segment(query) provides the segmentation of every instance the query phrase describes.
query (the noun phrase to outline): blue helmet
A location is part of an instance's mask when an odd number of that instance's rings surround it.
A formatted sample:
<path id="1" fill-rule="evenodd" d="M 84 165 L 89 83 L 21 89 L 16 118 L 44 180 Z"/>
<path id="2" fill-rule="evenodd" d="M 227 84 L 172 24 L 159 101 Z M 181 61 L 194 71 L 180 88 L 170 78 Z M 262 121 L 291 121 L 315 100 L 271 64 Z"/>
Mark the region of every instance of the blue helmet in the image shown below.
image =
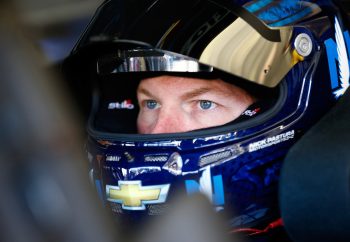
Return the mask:
<path id="1" fill-rule="evenodd" d="M 337 102 L 349 85 L 349 71 L 350 39 L 347 20 L 339 5 L 333 1 L 275 1 L 265 0 L 243 1 L 209 0 L 179 0 L 175 1 L 159 0 L 107 0 L 100 6 L 63 66 L 68 78 L 78 86 L 88 90 L 84 103 L 89 114 L 87 125 L 88 138 L 86 147 L 91 168 L 91 177 L 103 202 L 115 215 L 128 221 L 142 221 L 150 215 L 160 215 L 166 210 L 174 197 L 179 193 L 193 194 L 199 192 L 206 195 L 217 212 L 227 215 L 232 231 L 240 231 L 255 234 L 280 221 L 278 194 L 279 174 L 284 158 L 291 146 Z M 136 121 L 139 109 L 136 97 L 136 88 L 142 78 L 165 75 L 205 78 L 218 78 L 238 86 L 260 98 L 236 120 L 220 126 L 179 133 L 155 134 L 137 134 Z"/>

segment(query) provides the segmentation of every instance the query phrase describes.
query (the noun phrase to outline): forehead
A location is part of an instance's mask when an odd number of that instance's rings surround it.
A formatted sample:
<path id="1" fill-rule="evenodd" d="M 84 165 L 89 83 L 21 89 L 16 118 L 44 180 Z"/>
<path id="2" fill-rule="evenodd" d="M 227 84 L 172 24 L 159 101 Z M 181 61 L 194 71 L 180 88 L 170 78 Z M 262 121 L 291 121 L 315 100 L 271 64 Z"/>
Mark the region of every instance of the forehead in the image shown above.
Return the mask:
<path id="1" fill-rule="evenodd" d="M 166 76 L 161 76 L 143 79 L 140 83 L 138 88 L 138 92 L 148 92 L 152 94 L 155 93 L 173 93 L 171 94 L 178 93 L 186 93 L 195 91 L 199 91 L 203 93 L 212 92 L 216 92 L 223 93 L 230 92 L 237 88 L 233 85 L 225 82 L 219 79 L 213 79 L 209 80 L 196 78 L 186 77 L 168 76 L 164 75 Z"/>

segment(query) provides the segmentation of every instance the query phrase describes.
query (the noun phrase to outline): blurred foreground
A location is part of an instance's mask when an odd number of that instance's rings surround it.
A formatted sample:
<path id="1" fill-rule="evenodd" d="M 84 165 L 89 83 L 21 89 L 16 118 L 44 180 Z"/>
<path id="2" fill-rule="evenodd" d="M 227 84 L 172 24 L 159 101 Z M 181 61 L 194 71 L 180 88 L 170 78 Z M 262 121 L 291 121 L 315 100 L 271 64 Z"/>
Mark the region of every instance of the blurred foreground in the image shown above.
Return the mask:
<path id="1" fill-rule="evenodd" d="M 83 123 L 79 114 L 58 73 L 49 70 L 50 63 L 37 43 L 39 35 L 23 24 L 23 15 L 18 14 L 20 7 L 0 2 L 0 70 L 2 74 L 0 85 L 0 187 L 2 194 L 0 201 L 0 241 L 31 242 L 54 241 L 99 241 L 103 242 L 120 241 L 173 241 L 186 240 L 195 242 L 226 241 L 222 228 L 220 219 L 213 221 L 214 212 L 206 199 L 202 197 L 182 198 L 170 213 L 155 224 L 151 224 L 143 231 L 133 231 L 133 237 L 118 230 L 115 223 L 102 206 L 94 189 L 88 181 L 88 169 L 83 150 L 84 144 Z M 31 6 L 30 1 L 26 1 L 27 6 Z"/>

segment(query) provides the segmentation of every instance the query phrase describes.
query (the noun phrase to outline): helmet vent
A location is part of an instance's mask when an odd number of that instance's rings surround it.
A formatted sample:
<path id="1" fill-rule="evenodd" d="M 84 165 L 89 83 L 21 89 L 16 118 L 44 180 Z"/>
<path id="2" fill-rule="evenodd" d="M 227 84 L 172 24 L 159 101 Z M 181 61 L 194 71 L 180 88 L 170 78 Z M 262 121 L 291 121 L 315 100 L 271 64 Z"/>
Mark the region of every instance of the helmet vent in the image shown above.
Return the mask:
<path id="1" fill-rule="evenodd" d="M 223 149 L 220 150 L 210 154 L 206 154 L 200 157 L 199 162 L 199 166 L 202 167 L 212 163 L 222 163 L 235 158 L 240 155 L 244 152 L 244 149 L 242 147 L 235 145 L 236 146 L 231 146 L 227 148 Z"/>
<path id="2" fill-rule="evenodd" d="M 200 166 L 204 166 L 211 163 L 219 161 L 224 160 L 232 156 L 232 152 L 230 150 L 226 150 L 226 151 L 216 153 L 204 156 L 200 158 L 199 164 Z"/>
<path id="3" fill-rule="evenodd" d="M 147 162 L 166 162 L 168 160 L 168 156 L 166 155 L 148 155 L 150 156 L 145 156 L 144 161 Z"/>

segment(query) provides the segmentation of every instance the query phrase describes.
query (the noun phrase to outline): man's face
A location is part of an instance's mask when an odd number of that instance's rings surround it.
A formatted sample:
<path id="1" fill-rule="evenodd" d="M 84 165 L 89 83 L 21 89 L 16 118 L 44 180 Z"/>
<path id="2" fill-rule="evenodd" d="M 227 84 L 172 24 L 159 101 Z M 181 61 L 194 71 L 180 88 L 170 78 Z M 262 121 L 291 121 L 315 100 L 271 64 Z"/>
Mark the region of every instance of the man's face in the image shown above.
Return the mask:
<path id="1" fill-rule="evenodd" d="M 137 96 L 140 109 L 137 121 L 138 132 L 142 134 L 171 133 L 182 132 L 221 125 L 229 122 L 239 117 L 246 108 L 253 103 L 254 98 L 242 89 L 218 79 L 210 80 L 182 77 L 170 76 L 161 76 L 151 78 L 143 79 L 140 83 L 137 90 Z"/>

